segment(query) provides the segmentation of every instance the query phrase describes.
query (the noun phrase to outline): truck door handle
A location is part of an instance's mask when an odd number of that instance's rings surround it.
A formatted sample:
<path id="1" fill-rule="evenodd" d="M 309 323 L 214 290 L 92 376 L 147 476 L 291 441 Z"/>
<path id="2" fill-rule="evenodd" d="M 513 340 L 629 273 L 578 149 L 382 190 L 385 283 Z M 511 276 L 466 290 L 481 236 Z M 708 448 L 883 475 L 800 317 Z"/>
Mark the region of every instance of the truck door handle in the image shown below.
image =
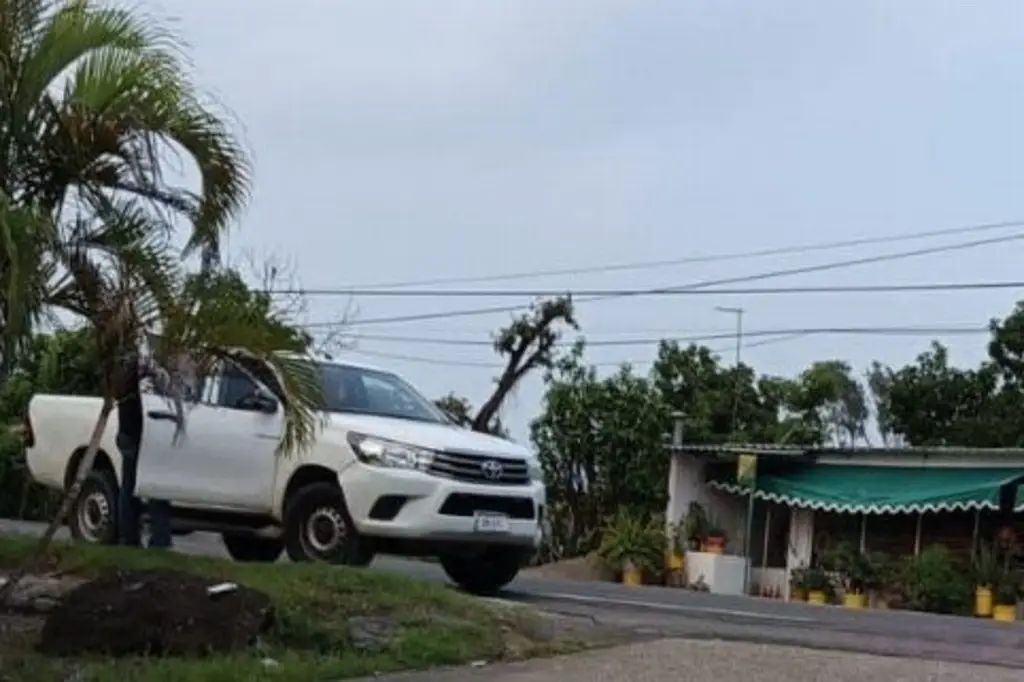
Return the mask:
<path id="1" fill-rule="evenodd" d="M 167 411 L 150 411 L 146 413 L 150 419 L 177 422 L 178 418 L 175 413 Z"/>

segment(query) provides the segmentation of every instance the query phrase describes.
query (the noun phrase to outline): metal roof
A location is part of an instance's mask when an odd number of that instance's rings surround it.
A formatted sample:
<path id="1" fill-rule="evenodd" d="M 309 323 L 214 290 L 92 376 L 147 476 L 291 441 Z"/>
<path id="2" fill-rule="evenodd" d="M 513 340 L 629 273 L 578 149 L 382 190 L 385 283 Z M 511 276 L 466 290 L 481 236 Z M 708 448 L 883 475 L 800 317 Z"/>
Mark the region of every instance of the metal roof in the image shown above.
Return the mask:
<path id="1" fill-rule="evenodd" d="M 822 457 L 870 457 L 874 456 L 893 457 L 920 457 L 961 456 L 1024 458 L 1024 448 L 980 448 L 957 446 L 868 447 L 857 447 L 851 448 L 787 445 L 756 443 L 726 443 L 714 445 L 684 444 L 678 447 L 679 451 L 695 454 L 718 455 L 746 455 L 813 458 Z M 670 451 L 675 448 L 671 445 L 666 445 Z"/>

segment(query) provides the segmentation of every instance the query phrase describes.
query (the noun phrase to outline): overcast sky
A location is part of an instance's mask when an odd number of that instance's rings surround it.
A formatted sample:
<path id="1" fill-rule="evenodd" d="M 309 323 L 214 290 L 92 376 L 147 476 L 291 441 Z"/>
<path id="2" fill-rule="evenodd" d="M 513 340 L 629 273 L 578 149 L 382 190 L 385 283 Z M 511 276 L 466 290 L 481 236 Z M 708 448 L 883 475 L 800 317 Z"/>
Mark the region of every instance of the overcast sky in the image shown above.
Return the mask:
<path id="1" fill-rule="evenodd" d="M 289 258 L 306 287 L 336 287 L 696 256 L 1024 219 L 1024 3 L 1019 0 L 709 0 L 401 1 L 289 0 L 151 0 L 148 6 L 173 17 L 190 45 L 200 83 L 228 105 L 243 124 L 256 161 L 254 201 L 227 247 L 232 259 L 245 252 Z M 581 305 L 579 319 L 591 340 L 731 331 L 735 321 L 714 306 L 744 306 L 747 330 L 838 326 L 980 324 L 1007 311 L 1021 291 L 920 294 L 636 298 Z M 972 239 L 971 235 L 799 255 L 462 286 L 595 288 L 669 286 Z M 1021 241 L 996 246 L 761 282 L 778 286 L 1021 279 Z M 399 371 L 432 397 L 453 390 L 478 402 L 489 392 L 496 359 L 488 348 L 363 339 L 358 351 L 423 358 L 399 360 L 353 352 L 351 357 Z M 927 338 L 818 337 L 748 348 L 743 357 L 765 373 L 793 374 L 814 359 L 844 358 L 862 371 L 872 359 L 903 364 L 926 346 Z M 509 314 L 358 327 L 358 319 L 516 303 L 512 299 L 362 299 L 353 333 L 485 341 Z M 538 378 L 522 386 L 504 412 L 516 436 L 523 437 L 543 395 Z M 597 364 L 634 361 L 645 371 L 654 344 L 591 349 L 589 356 Z M 949 337 L 955 361 L 978 362 L 984 338 Z M 333 320 L 344 307 L 345 299 L 317 298 L 308 320 Z M 1010 229 L 973 238 L 1014 234 Z"/>

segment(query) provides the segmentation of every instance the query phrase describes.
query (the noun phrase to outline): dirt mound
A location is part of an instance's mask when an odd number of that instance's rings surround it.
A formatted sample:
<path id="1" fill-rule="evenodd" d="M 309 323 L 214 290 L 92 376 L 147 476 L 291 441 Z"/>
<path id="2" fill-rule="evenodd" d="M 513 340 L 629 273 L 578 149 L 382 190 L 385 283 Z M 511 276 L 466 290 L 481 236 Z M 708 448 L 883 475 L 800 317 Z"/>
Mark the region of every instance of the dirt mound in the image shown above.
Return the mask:
<path id="1" fill-rule="evenodd" d="M 564 560 L 531 568 L 524 571 L 524 576 L 558 580 L 581 581 L 615 581 L 614 573 L 595 553 L 587 556 Z"/>
<path id="2" fill-rule="evenodd" d="M 67 594 L 61 603 L 48 615 L 41 634 L 40 651 L 53 655 L 102 654 L 113 656 L 143 655 L 176 656 L 200 655 L 235 650 L 250 646 L 273 625 L 273 609 L 270 598 L 266 594 L 240 585 L 230 590 L 212 594 L 208 589 L 223 582 L 182 572 L 153 570 L 114 572 L 79 586 Z"/>

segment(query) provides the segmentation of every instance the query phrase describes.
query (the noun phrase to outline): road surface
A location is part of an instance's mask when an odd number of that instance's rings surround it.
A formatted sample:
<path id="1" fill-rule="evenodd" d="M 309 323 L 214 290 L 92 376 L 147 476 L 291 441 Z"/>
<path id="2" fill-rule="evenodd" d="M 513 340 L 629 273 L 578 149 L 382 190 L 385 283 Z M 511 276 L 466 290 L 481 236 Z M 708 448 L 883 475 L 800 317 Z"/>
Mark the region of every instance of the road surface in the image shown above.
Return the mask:
<path id="1" fill-rule="evenodd" d="M 371 678 L 377 682 L 548 682 L 621 682 L 629 679 L 638 682 L 822 682 L 1021 682 L 1021 671 L 997 667 L 877 656 L 830 651 L 820 651 L 744 643 L 702 642 L 668 639 L 650 643 L 636 644 L 550 660 L 540 660 L 501 666 L 426 671 Z"/>
<path id="2" fill-rule="evenodd" d="M 621 630 L 624 641 L 678 638 L 705 640 L 728 640 L 944 661 L 985 664 L 1024 669 L 1024 623 L 1000 623 L 984 620 L 896 611 L 868 610 L 861 611 L 744 597 L 733 597 L 659 587 L 628 587 L 610 583 L 543 580 L 524 577 L 513 582 L 503 597 L 571 618 L 576 618 Z M 434 564 L 380 556 L 372 567 L 430 581 L 446 581 L 443 572 Z M 176 539 L 177 550 L 190 554 L 226 556 L 217 536 L 198 533 Z M 0 520 L 0 531 L 38 535 L 43 527 L 39 524 Z"/>

